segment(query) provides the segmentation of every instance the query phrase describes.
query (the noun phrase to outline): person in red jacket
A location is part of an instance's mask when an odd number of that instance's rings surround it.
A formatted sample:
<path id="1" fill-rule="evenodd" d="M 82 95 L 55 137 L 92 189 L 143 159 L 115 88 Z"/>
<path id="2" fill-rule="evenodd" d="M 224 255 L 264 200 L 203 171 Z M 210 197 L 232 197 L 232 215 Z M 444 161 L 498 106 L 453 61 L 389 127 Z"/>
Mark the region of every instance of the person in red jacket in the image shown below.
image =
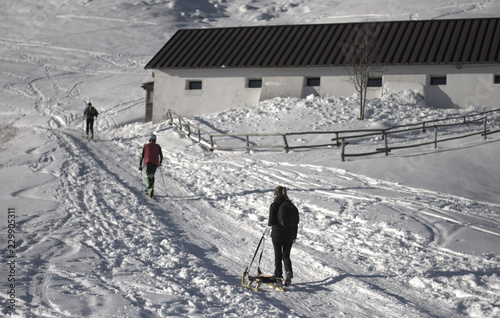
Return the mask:
<path id="1" fill-rule="evenodd" d="M 161 149 L 160 145 L 156 144 L 156 135 L 152 134 L 148 142 L 150 143 L 144 144 L 140 158 L 140 163 L 139 170 L 141 170 L 142 172 L 143 166 L 146 166 L 146 174 L 148 183 L 148 187 L 146 190 L 151 197 L 153 196 L 155 177 L 155 173 L 158 167 L 161 166 L 163 159 L 162 149 Z"/>

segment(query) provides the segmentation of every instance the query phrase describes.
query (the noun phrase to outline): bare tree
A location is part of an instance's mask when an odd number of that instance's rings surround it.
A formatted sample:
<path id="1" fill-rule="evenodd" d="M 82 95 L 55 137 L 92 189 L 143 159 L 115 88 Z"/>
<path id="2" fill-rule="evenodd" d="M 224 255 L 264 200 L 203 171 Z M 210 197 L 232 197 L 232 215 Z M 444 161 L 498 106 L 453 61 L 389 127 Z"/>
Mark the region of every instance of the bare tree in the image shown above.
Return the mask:
<path id="1" fill-rule="evenodd" d="M 343 48 L 345 56 L 345 67 L 348 74 L 347 81 L 352 84 L 359 95 L 360 103 L 360 120 L 365 120 L 365 108 L 368 85 L 368 80 L 372 75 L 380 71 L 381 67 L 375 64 L 378 51 L 377 40 L 377 35 L 379 34 L 381 25 L 373 23 L 362 23 L 353 29 L 352 35 L 344 44 Z"/>

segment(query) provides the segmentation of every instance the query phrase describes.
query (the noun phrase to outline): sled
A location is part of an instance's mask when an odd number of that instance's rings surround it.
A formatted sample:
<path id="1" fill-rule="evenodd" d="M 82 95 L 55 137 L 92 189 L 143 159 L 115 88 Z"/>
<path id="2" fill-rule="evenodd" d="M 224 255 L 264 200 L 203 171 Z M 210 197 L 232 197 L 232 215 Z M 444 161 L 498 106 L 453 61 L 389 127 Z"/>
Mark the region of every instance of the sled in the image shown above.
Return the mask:
<path id="1" fill-rule="evenodd" d="M 264 283 L 273 288 L 282 291 L 286 291 L 283 287 L 283 278 L 279 278 L 271 275 L 265 274 L 264 275 L 258 267 L 258 276 L 253 276 L 249 275 L 248 271 L 248 267 L 246 267 L 242 277 L 242 286 L 252 289 L 254 291 L 258 291 L 262 284 Z"/>
<path id="2" fill-rule="evenodd" d="M 246 267 L 242 276 L 241 281 L 242 286 L 250 289 L 254 291 L 258 291 L 262 284 L 266 284 L 273 288 L 281 291 L 285 291 L 283 284 L 283 279 L 272 275 L 263 274 L 260 268 L 260 263 L 262 258 L 265 235 L 268 233 L 269 229 L 268 227 L 264 232 L 258 245 L 250 265 Z M 250 269 L 261 246 L 262 245 L 261 253 L 259 260 L 259 264 L 257 268 L 257 275 L 255 276 L 249 274 Z"/>

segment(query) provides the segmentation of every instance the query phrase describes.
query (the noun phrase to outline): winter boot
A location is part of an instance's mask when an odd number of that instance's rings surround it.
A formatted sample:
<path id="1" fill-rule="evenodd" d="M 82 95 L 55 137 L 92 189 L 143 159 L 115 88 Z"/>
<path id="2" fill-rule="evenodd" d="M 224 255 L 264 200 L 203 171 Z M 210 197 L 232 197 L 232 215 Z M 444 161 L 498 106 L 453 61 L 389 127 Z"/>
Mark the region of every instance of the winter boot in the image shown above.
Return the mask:
<path id="1" fill-rule="evenodd" d="M 292 272 L 287 272 L 286 277 L 284 284 L 286 286 L 292 285 L 291 284 L 291 280 L 293 277 L 293 276 Z"/>

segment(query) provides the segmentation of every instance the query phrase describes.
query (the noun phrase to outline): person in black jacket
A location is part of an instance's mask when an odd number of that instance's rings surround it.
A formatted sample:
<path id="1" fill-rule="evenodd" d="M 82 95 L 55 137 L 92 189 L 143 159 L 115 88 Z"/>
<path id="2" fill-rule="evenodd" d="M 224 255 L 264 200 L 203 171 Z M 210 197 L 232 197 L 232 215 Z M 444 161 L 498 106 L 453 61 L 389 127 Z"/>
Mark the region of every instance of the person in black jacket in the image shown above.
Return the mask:
<path id="1" fill-rule="evenodd" d="M 94 135 L 93 124 L 94 126 L 94 118 L 97 118 L 98 114 L 98 111 L 92 105 L 90 101 L 84 111 L 84 117 L 86 117 L 86 139 L 89 139 L 89 129 L 91 133 L 90 139 L 93 139 Z"/>
<path id="2" fill-rule="evenodd" d="M 298 210 L 288 197 L 286 187 L 278 186 L 274 192 L 274 200 L 270 207 L 268 225 L 271 226 L 271 236 L 274 248 L 275 260 L 275 270 L 274 275 L 279 278 L 283 278 L 283 270 L 282 261 L 286 272 L 285 286 L 290 285 L 293 274 L 292 265 L 290 256 L 292 245 L 296 242 L 299 221 Z"/>

